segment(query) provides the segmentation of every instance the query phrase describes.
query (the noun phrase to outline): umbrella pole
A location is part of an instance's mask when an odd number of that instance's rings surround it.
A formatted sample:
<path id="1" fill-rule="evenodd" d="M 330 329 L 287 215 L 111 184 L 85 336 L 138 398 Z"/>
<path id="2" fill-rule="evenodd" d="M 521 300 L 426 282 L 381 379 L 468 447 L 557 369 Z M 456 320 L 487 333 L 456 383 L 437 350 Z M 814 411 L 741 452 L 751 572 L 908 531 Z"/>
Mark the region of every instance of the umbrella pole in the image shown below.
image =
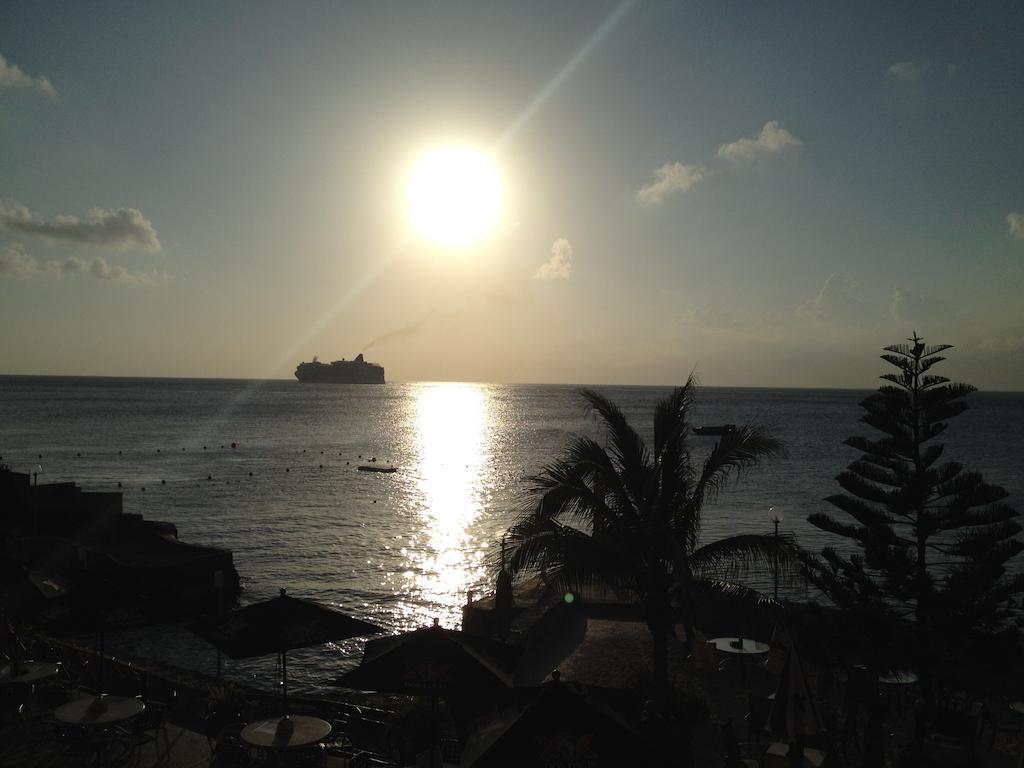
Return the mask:
<path id="1" fill-rule="evenodd" d="M 282 651 L 281 655 L 283 687 L 283 696 L 284 716 L 288 717 L 288 694 L 287 677 L 286 656 L 286 652 Z"/>
<path id="2" fill-rule="evenodd" d="M 217 622 L 221 621 L 223 617 L 223 587 L 224 585 L 223 572 L 219 570 L 214 573 L 214 584 L 217 590 L 218 595 L 217 614 Z M 221 681 L 222 673 L 222 652 L 218 645 L 216 662 L 217 662 L 216 678 L 218 685 Z"/>
<path id="3" fill-rule="evenodd" d="M 100 630 L 99 655 L 98 682 L 98 692 L 102 695 L 104 692 L 103 682 L 104 662 L 105 648 L 104 650 L 105 630 L 105 616 L 101 617 Z"/>
<path id="4" fill-rule="evenodd" d="M 434 758 L 435 752 L 435 746 L 439 748 L 439 729 L 437 707 L 437 694 L 431 695 L 432 709 L 432 741 L 429 747 L 429 752 L 430 756 L 429 763 L 430 768 L 435 768 Z"/>

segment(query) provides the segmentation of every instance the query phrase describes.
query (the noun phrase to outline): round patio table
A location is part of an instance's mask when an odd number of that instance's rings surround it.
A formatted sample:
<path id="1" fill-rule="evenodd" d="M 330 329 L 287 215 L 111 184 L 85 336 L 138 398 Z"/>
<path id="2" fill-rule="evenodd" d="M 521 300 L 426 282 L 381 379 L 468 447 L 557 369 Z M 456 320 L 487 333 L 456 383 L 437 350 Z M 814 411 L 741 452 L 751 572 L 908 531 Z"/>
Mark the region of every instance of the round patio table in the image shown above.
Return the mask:
<path id="1" fill-rule="evenodd" d="M 770 645 L 750 638 L 728 637 L 721 637 L 708 640 L 720 651 L 739 656 L 740 677 L 745 687 L 747 682 L 744 660 L 745 655 L 753 655 L 766 654 L 770 649 Z"/>
<path id="2" fill-rule="evenodd" d="M 103 696 L 99 698 L 83 696 L 54 709 L 54 717 L 61 722 L 72 725 L 102 728 L 131 719 L 144 711 L 146 705 L 139 699 L 121 696 Z"/>
<path id="3" fill-rule="evenodd" d="M 715 646 L 717 650 L 727 653 L 743 655 L 760 654 L 768 653 L 771 645 L 748 638 L 728 637 L 713 638 L 709 641 Z"/>
<path id="4" fill-rule="evenodd" d="M 98 698 L 90 696 L 83 696 L 54 709 L 54 719 L 67 724 L 95 730 L 97 737 L 95 744 L 95 766 L 107 766 L 110 762 L 109 751 L 111 736 L 114 732 L 112 726 L 130 720 L 145 710 L 145 704 L 139 699 L 121 696 L 108 696 L 104 695 Z"/>
<path id="5" fill-rule="evenodd" d="M 918 675 L 912 671 L 906 670 L 898 670 L 898 671 L 880 674 L 878 678 L 879 683 L 887 685 L 906 685 L 915 683 L 919 681 Z"/>
<path id="6" fill-rule="evenodd" d="M 17 665 L 17 669 L 11 664 L 5 664 L 0 673 L 0 682 L 17 682 L 32 683 L 55 677 L 59 674 L 59 664 L 44 662 L 27 661 Z"/>
<path id="7" fill-rule="evenodd" d="M 241 739 L 251 746 L 264 749 L 288 749 L 308 746 L 318 742 L 330 734 L 332 727 L 330 723 L 320 718 L 304 715 L 292 715 L 288 717 L 292 727 L 282 726 L 283 717 L 271 718 L 248 724 L 242 730 L 240 734 Z"/>

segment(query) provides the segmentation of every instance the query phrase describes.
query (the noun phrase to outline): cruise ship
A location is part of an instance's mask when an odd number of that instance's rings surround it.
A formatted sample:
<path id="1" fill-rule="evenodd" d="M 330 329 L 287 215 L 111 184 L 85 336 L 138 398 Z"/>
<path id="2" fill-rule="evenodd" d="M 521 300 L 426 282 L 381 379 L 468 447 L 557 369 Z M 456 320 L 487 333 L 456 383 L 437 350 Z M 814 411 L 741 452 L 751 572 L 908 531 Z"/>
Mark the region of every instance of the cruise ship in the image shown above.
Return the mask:
<path id="1" fill-rule="evenodd" d="M 329 364 L 321 363 L 315 355 L 312 362 L 300 362 L 295 371 L 295 376 L 301 382 L 355 383 L 368 384 L 385 384 L 384 369 L 380 364 L 366 362 L 361 353 L 353 361 L 342 360 L 334 361 Z"/>

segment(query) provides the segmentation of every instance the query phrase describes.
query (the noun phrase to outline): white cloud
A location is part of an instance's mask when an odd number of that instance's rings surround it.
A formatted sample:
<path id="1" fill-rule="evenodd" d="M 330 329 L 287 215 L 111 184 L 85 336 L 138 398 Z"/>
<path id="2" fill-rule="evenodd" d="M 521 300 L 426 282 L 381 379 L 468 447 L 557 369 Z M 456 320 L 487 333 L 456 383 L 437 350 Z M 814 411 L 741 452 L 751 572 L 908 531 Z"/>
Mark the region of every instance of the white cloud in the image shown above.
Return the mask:
<path id="1" fill-rule="evenodd" d="M 42 237 L 51 240 L 74 242 L 119 250 L 138 248 L 149 251 L 159 251 L 161 247 L 154 225 L 138 209 L 130 208 L 105 209 L 92 208 L 85 219 L 69 215 L 58 215 L 51 223 L 36 216 L 26 207 L 20 205 L 0 206 L 0 228 L 25 235 Z"/>
<path id="2" fill-rule="evenodd" d="M 149 285 L 164 281 L 167 275 L 132 272 L 119 265 L 111 265 L 102 256 L 87 260 L 72 256 L 60 261 L 54 260 L 41 264 L 34 258 L 26 253 L 19 243 L 0 247 L 0 277 L 6 277 L 26 279 L 38 277 L 60 278 L 77 276 L 104 281 L 135 285 Z"/>
<path id="3" fill-rule="evenodd" d="M 706 308 L 694 308 L 683 311 L 679 316 L 681 325 L 716 331 L 730 331 L 735 332 L 749 329 L 751 324 L 747 322 L 742 322 L 731 313 L 719 307 L 710 307 Z"/>
<path id="4" fill-rule="evenodd" d="M 932 327 L 946 323 L 956 318 L 953 310 L 945 301 L 921 295 L 906 289 L 896 288 L 891 292 L 889 312 L 895 320 L 904 324 L 918 324 L 922 326 Z"/>
<path id="5" fill-rule="evenodd" d="M 26 254 L 20 244 L 15 244 L 0 247 L 0 276 L 21 277 L 29 277 L 38 271 L 38 264 L 34 258 Z"/>
<path id="6" fill-rule="evenodd" d="M 52 97 L 58 94 L 48 78 L 42 76 L 31 76 L 22 71 L 18 66 L 10 63 L 0 54 L 0 89 L 34 89 L 45 95 Z"/>
<path id="7" fill-rule="evenodd" d="M 719 157 L 737 164 L 753 160 L 760 156 L 778 154 L 787 149 L 800 147 L 802 142 L 792 134 L 779 126 L 778 122 L 773 120 L 766 123 L 757 137 L 753 138 L 742 138 L 734 142 L 722 145 L 717 152 Z"/>
<path id="8" fill-rule="evenodd" d="M 1020 240 L 1024 240 L 1024 213 L 1012 212 L 1005 217 L 1009 228 L 1009 235 L 1014 238 Z"/>
<path id="9" fill-rule="evenodd" d="M 908 60 L 895 63 L 888 68 L 886 74 L 891 79 L 903 82 L 911 83 L 919 81 L 927 73 L 929 66 L 927 62 L 917 62 Z"/>
<path id="10" fill-rule="evenodd" d="M 557 238 L 551 246 L 551 255 L 535 274 L 533 278 L 542 280 L 569 279 L 573 273 L 573 249 L 569 241 L 564 238 Z"/>
<path id="11" fill-rule="evenodd" d="M 876 313 L 868 303 L 857 297 L 859 286 L 857 282 L 840 274 L 833 273 L 825 282 L 814 299 L 801 305 L 795 313 L 801 318 L 854 327 L 862 326 L 876 320 Z"/>
<path id="12" fill-rule="evenodd" d="M 131 272 L 119 265 L 111 265 L 102 257 L 96 257 L 90 260 L 85 260 L 72 256 L 60 262 L 48 262 L 46 266 L 49 271 L 55 272 L 61 276 L 70 275 L 76 275 L 87 276 L 97 280 L 122 283 L 134 285 L 147 285 L 158 281 L 160 276 L 152 274 Z"/>
<path id="13" fill-rule="evenodd" d="M 981 339 L 978 345 L 983 351 L 1004 355 L 1016 355 L 1024 351 L 1024 327 L 1019 326 L 1014 328 L 1006 328 L 995 331 Z"/>
<path id="14" fill-rule="evenodd" d="M 686 191 L 709 176 L 710 172 L 702 164 L 686 165 L 674 161 L 665 165 L 655 171 L 655 180 L 641 187 L 636 194 L 637 198 L 641 203 L 650 204 L 657 204 L 673 193 Z"/>

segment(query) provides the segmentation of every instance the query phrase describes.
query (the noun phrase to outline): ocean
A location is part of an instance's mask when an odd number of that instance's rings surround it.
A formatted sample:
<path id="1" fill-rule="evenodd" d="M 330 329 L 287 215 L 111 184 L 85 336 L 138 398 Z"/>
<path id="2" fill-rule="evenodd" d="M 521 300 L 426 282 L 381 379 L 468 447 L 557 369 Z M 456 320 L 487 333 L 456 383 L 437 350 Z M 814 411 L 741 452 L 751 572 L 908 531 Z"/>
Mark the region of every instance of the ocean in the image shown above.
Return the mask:
<path id="1" fill-rule="evenodd" d="M 282 586 L 292 595 L 325 601 L 395 632 L 426 625 L 437 617 L 444 626 L 457 627 L 468 591 L 480 594 L 492 588 L 487 564 L 520 506 L 528 477 L 559 455 L 573 434 L 600 434 L 574 386 L 429 383 L 370 385 L 311 385 L 288 381 L 192 380 L 37 377 L 0 377 L 0 462 L 19 472 L 38 472 L 39 482 L 75 481 L 86 490 L 122 490 L 125 511 L 176 524 L 183 541 L 230 548 L 243 582 L 242 604 L 276 595 Z M 838 490 L 834 478 L 857 454 L 841 441 L 871 431 L 859 421 L 864 390 L 704 388 L 698 394 L 695 424 L 760 422 L 785 441 L 787 456 L 764 463 L 704 510 L 702 536 L 705 542 L 733 532 L 770 532 L 769 507 L 783 512 L 782 531 L 794 533 L 802 546 L 818 549 L 832 542 L 805 521 L 808 514 L 831 509 L 822 499 Z M 969 398 L 970 410 L 950 423 L 945 458 L 956 460 L 1011 492 L 1010 504 L 1024 504 L 1024 393 L 977 393 Z M 215 651 L 181 627 L 122 632 L 106 640 L 108 646 L 207 674 L 215 669 Z M 359 662 L 361 643 L 355 640 L 288 653 L 289 687 L 298 694 L 330 692 L 330 681 Z M 600 387 L 649 439 L 654 405 L 669 387 Z M 224 663 L 227 677 L 271 689 L 278 673 L 273 658 Z M 355 466 L 373 461 L 399 468 L 394 474 L 363 473 Z M 708 450 L 714 439 L 694 437 L 697 453 Z"/>

